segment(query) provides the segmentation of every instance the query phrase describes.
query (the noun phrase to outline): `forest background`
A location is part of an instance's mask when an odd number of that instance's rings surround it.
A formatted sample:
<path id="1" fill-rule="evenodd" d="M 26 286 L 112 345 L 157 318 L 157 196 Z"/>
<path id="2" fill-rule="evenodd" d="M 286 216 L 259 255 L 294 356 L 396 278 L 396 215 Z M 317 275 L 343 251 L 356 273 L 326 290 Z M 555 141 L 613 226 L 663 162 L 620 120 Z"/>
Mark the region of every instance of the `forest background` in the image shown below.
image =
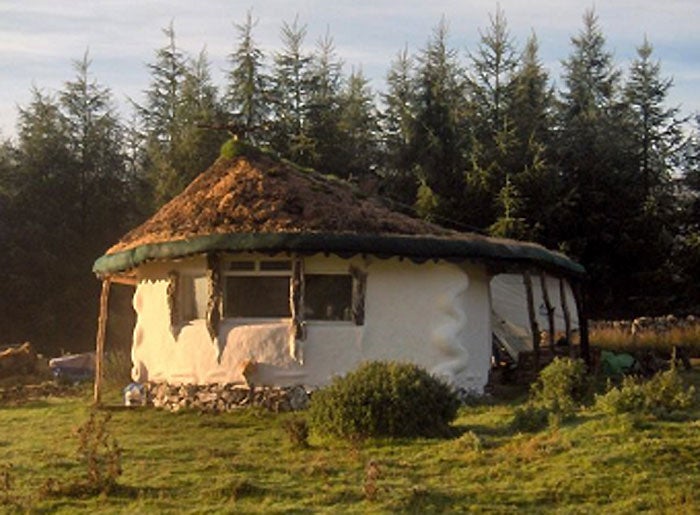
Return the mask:
<path id="1" fill-rule="evenodd" d="M 204 129 L 200 126 L 236 124 L 248 140 L 298 164 L 346 179 L 384 198 L 394 208 L 459 230 L 531 240 L 566 253 L 587 267 L 587 304 L 592 318 L 700 312 L 700 117 L 667 104 L 672 81 L 664 76 L 650 41 L 642 40 L 635 59 L 624 70 L 614 60 L 594 11 L 586 11 L 580 31 L 573 35 L 558 87 L 540 61 L 535 33 L 521 47 L 511 38 L 505 13 L 498 8 L 480 34 L 479 44 L 469 53 L 450 48 L 447 19 L 439 21 L 424 47 L 415 53 L 401 50 L 387 67 L 385 88 L 375 92 L 359 67 L 346 74 L 329 32 L 308 47 L 306 27 L 298 20 L 282 23 L 280 49 L 265 53 L 255 40 L 255 19 L 251 13 L 237 28 L 223 84 L 214 84 L 205 50 L 193 56 L 179 47 L 173 25 L 163 29 L 163 46 L 155 50 L 143 99 L 134 102 L 128 119 L 117 111 L 112 91 L 92 75 L 89 53 L 75 62 L 75 73 L 57 93 L 47 93 L 35 86 L 29 103 L 19 108 L 16 136 L 0 142 L 0 329 L 3 344 L 29 340 L 46 354 L 89 349 L 94 341 L 99 284 L 91 272 L 93 261 L 129 229 L 144 220 L 214 161 L 229 133 Z M 121 311 L 128 312 L 128 295 L 121 295 Z"/>

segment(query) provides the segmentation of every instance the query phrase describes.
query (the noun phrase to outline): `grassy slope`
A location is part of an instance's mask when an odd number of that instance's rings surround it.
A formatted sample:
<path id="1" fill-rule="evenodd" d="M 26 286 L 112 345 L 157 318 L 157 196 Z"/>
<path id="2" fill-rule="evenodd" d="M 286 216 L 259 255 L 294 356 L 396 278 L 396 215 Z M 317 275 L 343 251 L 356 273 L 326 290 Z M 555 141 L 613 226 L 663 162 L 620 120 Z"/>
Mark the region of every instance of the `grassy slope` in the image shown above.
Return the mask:
<path id="1" fill-rule="evenodd" d="M 557 429 L 527 435 L 513 434 L 507 429 L 514 404 L 499 403 L 462 409 L 457 425 L 462 435 L 450 440 L 370 440 L 357 445 L 312 437 L 310 449 L 293 449 L 281 423 L 292 415 L 277 415 L 251 410 L 219 415 L 206 415 L 189 412 L 173 414 L 154 410 L 114 410 L 110 428 L 124 450 L 120 488 L 111 495 L 85 498 L 48 498 L 40 494 L 40 485 L 50 478 L 66 483 L 84 473 L 75 456 L 77 442 L 71 430 L 87 418 L 89 402 L 88 398 L 56 399 L 14 407 L 0 407 L 0 471 L 11 463 L 9 488 L 0 474 L 0 509 L 9 512 L 24 510 L 72 513 L 81 510 L 106 513 L 183 512 L 396 512 L 483 511 L 507 513 L 552 511 L 569 513 L 659 511 L 700 512 L 700 409 L 698 405 L 687 420 L 671 422 L 608 417 L 594 411 L 584 411 L 576 420 Z M 363 491 L 366 464 L 372 459 L 380 465 L 373 501 Z M 700 386 L 700 374 L 694 372 L 693 381 Z"/>

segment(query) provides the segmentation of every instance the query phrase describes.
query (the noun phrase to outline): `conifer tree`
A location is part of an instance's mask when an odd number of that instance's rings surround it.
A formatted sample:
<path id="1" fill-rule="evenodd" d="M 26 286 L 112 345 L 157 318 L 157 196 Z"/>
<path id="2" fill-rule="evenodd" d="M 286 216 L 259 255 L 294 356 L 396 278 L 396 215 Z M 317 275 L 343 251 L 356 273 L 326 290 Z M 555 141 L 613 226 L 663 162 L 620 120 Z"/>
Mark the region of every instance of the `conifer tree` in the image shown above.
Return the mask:
<path id="1" fill-rule="evenodd" d="M 342 176 L 348 174 L 345 170 L 346 165 L 341 156 L 345 144 L 340 126 L 341 113 L 342 61 L 337 57 L 332 37 L 327 32 L 326 35 L 318 40 L 316 50 L 309 64 L 309 92 L 305 110 L 306 122 L 306 133 L 308 138 L 313 144 L 313 151 L 309 163 L 312 167 L 321 172 Z"/>
<path id="2" fill-rule="evenodd" d="M 514 143 L 511 147 L 507 161 L 506 169 L 514 188 L 519 192 L 520 200 L 517 212 L 527 223 L 527 231 L 520 236 L 539 241 L 549 246 L 556 246 L 557 242 L 551 237 L 552 225 L 555 221 L 554 210 L 561 193 L 561 189 L 552 151 L 552 130 L 554 123 L 554 95 L 548 76 L 539 59 L 537 39 L 534 32 L 527 41 L 518 66 L 511 79 L 505 116 L 511 125 Z"/>
<path id="3" fill-rule="evenodd" d="M 448 46 L 448 29 L 444 17 L 434 30 L 426 47 L 417 58 L 418 65 L 416 74 L 414 128 L 412 132 L 411 150 L 417 169 L 417 175 L 420 182 L 421 215 L 457 222 L 462 218 L 462 202 L 465 141 L 468 137 L 464 121 L 464 84 L 461 78 L 462 72 L 457 61 L 456 52 Z M 425 211 L 425 206 L 434 206 Z"/>
<path id="4" fill-rule="evenodd" d="M 158 207 L 177 194 L 198 174 L 202 172 L 216 159 L 221 142 L 227 138 L 222 132 L 218 134 L 197 127 L 221 120 L 221 115 L 216 89 L 212 84 L 206 54 L 203 50 L 196 59 L 189 59 L 176 45 L 174 30 L 172 24 L 163 31 L 168 43 L 156 51 L 156 60 L 148 66 L 151 71 L 151 83 L 146 92 L 146 101 L 144 105 L 136 105 L 141 121 L 144 141 L 145 163 L 144 168 L 152 186 L 154 207 Z"/>
<path id="5" fill-rule="evenodd" d="M 303 46 L 307 31 L 306 26 L 299 24 L 296 17 L 292 24 L 283 23 L 281 33 L 283 49 L 275 55 L 272 77 L 272 102 L 273 112 L 270 138 L 272 147 L 283 156 L 303 165 L 312 165 L 315 157 L 314 141 L 308 135 L 306 121 L 309 95 L 311 87 L 310 66 L 312 58 L 304 51 Z"/>
<path id="6" fill-rule="evenodd" d="M 586 11 L 583 18 L 584 26 L 578 36 L 572 38 L 572 53 L 564 62 L 564 87 L 560 105 L 558 134 L 556 145 L 566 195 L 561 200 L 557 224 L 559 241 L 565 242 L 567 251 L 586 266 L 591 278 L 591 291 L 596 309 L 604 310 L 614 308 L 614 298 L 621 298 L 626 287 L 626 279 L 620 276 L 617 270 L 636 267 L 627 247 L 629 224 L 640 201 L 632 185 L 634 177 L 631 165 L 629 134 L 625 126 L 625 108 L 621 101 L 620 72 L 615 66 L 594 11 Z"/>
<path id="7" fill-rule="evenodd" d="M 373 93 L 361 69 L 352 71 L 341 97 L 341 114 L 339 122 L 340 133 L 343 141 L 343 160 L 341 176 L 371 181 L 376 180 L 376 171 L 379 161 L 378 135 L 379 131 L 378 114 L 376 110 Z"/>
<path id="8" fill-rule="evenodd" d="M 512 78 L 517 66 L 515 46 L 509 33 L 504 12 L 499 7 L 494 15 L 489 16 L 490 24 L 486 32 L 481 32 L 480 43 L 475 53 L 470 54 L 471 66 L 467 81 L 470 100 L 469 119 L 472 129 L 473 142 L 470 163 L 466 176 L 467 186 L 466 214 L 470 224 L 483 228 L 488 227 L 496 220 L 500 192 L 506 187 L 505 178 L 510 173 L 516 173 L 512 160 L 517 144 L 512 121 L 509 117 L 508 107 L 510 100 Z"/>
<path id="9" fill-rule="evenodd" d="M 227 90 L 225 101 L 227 109 L 237 123 L 242 126 L 246 138 L 257 144 L 265 143 L 265 125 L 268 120 L 270 110 L 268 105 L 269 95 L 268 89 L 270 80 L 264 70 L 264 53 L 257 45 L 253 38 L 253 30 L 257 22 L 253 20 L 252 12 L 248 10 L 244 23 L 235 25 L 238 35 L 238 46 L 229 57 L 231 68 L 228 73 Z"/>
<path id="10" fill-rule="evenodd" d="M 411 205 L 416 199 L 418 183 L 417 171 L 414 164 L 411 143 L 414 139 L 415 128 L 416 85 L 413 73 L 413 61 L 408 54 L 408 50 L 405 48 L 397 54 L 386 76 L 386 91 L 382 95 L 384 109 L 380 118 L 382 142 L 381 149 L 383 156 L 382 175 L 383 189 L 388 196 L 404 205 Z"/>

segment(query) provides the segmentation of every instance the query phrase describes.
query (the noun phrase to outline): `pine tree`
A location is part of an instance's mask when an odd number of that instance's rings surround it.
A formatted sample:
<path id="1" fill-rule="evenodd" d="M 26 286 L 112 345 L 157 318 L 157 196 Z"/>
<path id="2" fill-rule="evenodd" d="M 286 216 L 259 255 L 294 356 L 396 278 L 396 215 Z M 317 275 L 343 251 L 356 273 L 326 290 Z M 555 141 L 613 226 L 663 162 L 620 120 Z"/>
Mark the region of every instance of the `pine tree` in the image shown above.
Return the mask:
<path id="1" fill-rule="evenodd" d="M 554 212 L 561 190 L 559 180 L 552 153 L 552 130 L 554 123 L 554 95 L 548 76 L 539 59 L 537 38 L 533 33 L 527 41 L 518 66 L 512 75 L 505 115 L 512 125 L 514 143 L 510 149 L 506 168 L 515 189 L 519 192 L 520 200 L 518 215 L 526 221 L 529 230 L 520 237 L 537 240 L 551 247 L 557 243 L 551 236 L 556 217 Z"/>
<path id="2" fill-rule="evenodd" d="M 387 195 L 401 204 L 411 205 L 417 197 L 418 178 L 414 163 L 411 143 L 414 139 L 415 126 L 416 86 L 413 71 L 413 62 L 405 47 L 397 55 L 390 67 L 386 80 L 386 91 L 382 96 L 384 108 L 380 118 L 382 142 L 383 165 L 380 172 L 383 176 L 383 189 Z"/>
<path id="3" fill-rule="evenodd" d="M 457 61 L 456 52 L 448 47 L 448 28 L 444 17 L 435 29 L 426 47 L 419 55 L 416 75 L 414 128 L 412 132 L 411 153 L 417 166 L 418 178 L 422 185 L 421 198 L 433 197 L 432 202 L 420 204 L 436 206 L 428 213 L 433 217 L 440 217 L 444 220 L 459 221 L 462 217 L 462 206 L 463 178 L 466 131 L 464 124 L 464 85 L 461 79 L 462 72 Z"/>
<path id="4" fill-rule="evenodd" d="M 141 120 L 144 142 L 145 161 L 144 168 L 152 186 L 154 207 L 158 207 L 178 193 L 197 175 L 202 172 L 216 159 L 220 145 L 228 137 L 223 133 L 216 133 L 197 127 L 221 121 L 222 115 L 218 102 L 216 87 L 212 86 L 206 52 L 202 51 L 196 59 L 188 59 L 176 45 L 174 30 L 172 24 L 163 31 L 168 43 L 156 51 L 156 61 L 148 66 L 151 71 L 151 83 L 146 93 L 145 106 L 136 105 Z"/>
<path id="5" fill-rule="evenodd" d="M 508 104 L 512 78 L 518 63 L 515 46 L 508 30 L 505 12 L 498 7 L 495 15 L 489 15 L 490 25 L 486 32 L 480 32 L 480 43 L 475 54 L 470 54 L 472 74 L 469 78 L 469 91 L 473 104 L 475 119 L 473 123 L 482 131 L 492 135 L 503 131 L 508 124 L 506 108 Z"/>
<path id="6" fill-rule="evenodd" d="M 508 30 L 505 15 L 499 7 L 494 15 L 489 15 L 490 25 L 486 32 L 481 32 L 480 42 L 476 52 L 470 55 L 471 69 L 467 82 L 470 99 L 469 121 L 472 128 L 473 139 L 470 165 L 466 173 L 467 187 L 466 215 L 470 224 L 486 228 L 495 221 L 497 214 L 498 196 L 505 186 L 505 178 L 510 173 L 517 174 L 519 163 L 513 163 L 517 142 L 512 121 L 509 117 L 508 106 L 511 101 L 511 85 L 517 64 L 515 47 Z"/>
<path id="7" fill-rule="evenodd" d="M 352 71 L 349 77 L 341 98 L 341 116 L 339 122 L 339 127 L 343 142 L 343 153 L 342 176 L 372 182 L 377 179 L 376 175 L 379 159 L 378 140 L 379 126 L 373 93 L 361 69 Z"/>
<path id="8" fill-rule="evenodd" d="M 309 92 L 305 110 L 306 124 L 305 131 L 309 140 L 313 142 L 313 153 L 308 162 L 310 166 L 321 172 L 341 176 L 347 173 L 344 168 L 346 164 L 341 157 L 345 144 L 340 126 L 341 114 L 342 61 L 336 55 L 333 39 L 327 34 L 317 42 L 317 48 L 309 64 L 308 76 L 309 84 Z"/>
<path id="9" fill-rule="evenodd" d="M 566 250 L 585 265 L 589 273 L 594 307 L 599 310 L 599 315 L 622 315 L 604 311 L 609 309 L 630 307 L 624 301 L 627 282 L 617 271 L 637 267 L 640 263 L 632 263 L 634 256 L 627 247 L 630 241 L 629 228 L 640 200 L 633 181 L 631 147 L 625 123 L 625 107 L 620 98 L 620 71 L 614 66 L 612 55 L 606 48 L 606 43 L 593 10 L 584 14 L 584 28 L 577 37 L 572 38 L 572 53 L 563 63 L 564 88 L 559 109 L 559 129 L 556 144 L 565 194 L 560 202 L 557 237 L 565 243 Z"/>
<path id="10" fill-rule="evenodd" d="M 632 64 L 625 90 L 626 102 L 632 112 L 632 128 L 637 158 L 639 175 L 643 194 L 648 197 L 654 188 L 667 185 L 670 178 L 675 152 L 679 147 L 682 139 L 681 126 L 682 121 L 677 119 L 679 111 L 677 107 L 669 108 L 665 106 L 673 80 L 660 78 L 661 66 L 659 62 L 652 61 L 653 46 L 645 39 L 643 44 L 637 48 L 637 58 Z"/>
<path id="11" fill-rule="evenodd" d="M 270 78 L 264 73 L 264 53 L 257 45 L 253 38 L 253 30 L 258 20 L 253 21 L 252 12 L 248 11 L 245 22 L 235 25 L 238 35 L 238 46 L 229 57 L 231 68 L 228 73 L 227 90 L 225 101 L 227 109 L 245 132 L 245 137 L 257 144 L 265 143 L 265 125 L 269 118 L 268 93 Z"/>
<path id="12" fill-rule="evenodd" d="M 282 155 L 302 165 L 312 165 L 315 158 L 314 141 L 308 136 L 306 123 L 308 103 L 311 87 L 311 80 L 309 70 L 312 58 L 304 52 L 303 46 L 307 31 L 306 26 L 300 26 L 296 17 L 291 25 L 284 22 L 281 31 L 283 49 L 275 55 L 272 77 L 272 102 L 273 112 L 270 138 L 273 149 Z"/>

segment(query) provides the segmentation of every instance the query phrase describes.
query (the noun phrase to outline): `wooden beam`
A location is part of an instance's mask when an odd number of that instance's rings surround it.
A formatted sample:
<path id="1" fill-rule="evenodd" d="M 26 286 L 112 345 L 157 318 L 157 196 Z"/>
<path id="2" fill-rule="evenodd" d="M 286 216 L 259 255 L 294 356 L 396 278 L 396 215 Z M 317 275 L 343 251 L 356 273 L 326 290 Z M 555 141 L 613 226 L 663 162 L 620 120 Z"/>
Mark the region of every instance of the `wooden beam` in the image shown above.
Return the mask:
<path id="1" fill-rule="evenodd" d="M 101 404 L 101 391 L 104 372 L 103 368 L 104 362 L 104 350 L 105 344 L 108 313 L 108 302 L 111 284 L 111 279 L 109 276 L 103 279 L 100 300 L 100 306 L 98 320 L 98 324 L 96 340 L 96 362 L 94 386 L 94 404 L 97 405 Z"/>
<path id="2" fill-rule="evenodd" d="M 547 313 L 548 327 L 548 336 L 550 351 L 554 352 L 555 339 L 554 308 L 550 301 L 546 280 L 546 274 L 542 271 L 540 274 L 540 281 L 545 308 Z"/>
<path id="3" fill-rule="evenodd" d="M 566 283 L 564 278 L 559 278 L 559 295 L 564 319 L 565 331 L 565 336 L 569 349 L 569 355 L 572 359 L 574 356 L 574 348 L 572 340 L 571 319 L 566 292 Z"/>
<path id="4" fill-rule="evenodd" d="M 540 337 L 539 328 L 535 312 L 531 277 L 529 270 L 523 270 L 523 281 L 525 286 L 528 314 L 532 336 L 534 355 L 534 365 L 536 375 L 539 371 L 540 361 Z"/>

